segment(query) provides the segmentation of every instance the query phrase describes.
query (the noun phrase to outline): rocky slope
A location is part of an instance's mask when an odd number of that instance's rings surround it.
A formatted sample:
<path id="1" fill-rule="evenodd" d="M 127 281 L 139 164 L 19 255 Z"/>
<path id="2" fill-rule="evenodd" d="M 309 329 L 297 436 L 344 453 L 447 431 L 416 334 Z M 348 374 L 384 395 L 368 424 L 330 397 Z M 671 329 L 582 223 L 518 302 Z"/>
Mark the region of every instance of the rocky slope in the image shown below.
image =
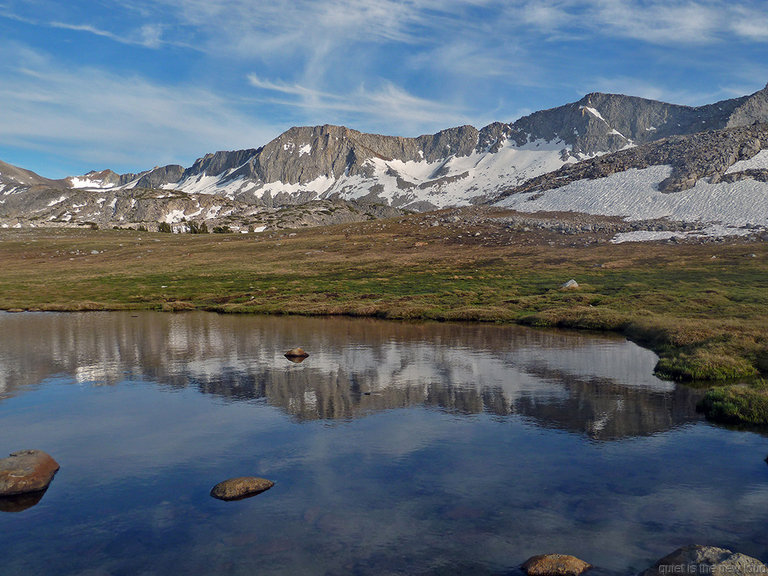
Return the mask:
<path id="1" fill-rule="evenodd" d="M 0 164 L 0 226 L 95 224 L 101 226 L 157 226 L 160 221 L 184 230 L 186 221 L 205 221 L 209 227 L 259 228 L 264 224 L 258 215 L 319 200 L 337 202 L 354 201 L 343 213 L 387 213 L 361 206 L 382 205 L 419 211 L 495 201 L 513 203 L 519 193 L 539 193 L 577 181 L 598 179 L 627 170 L 671 165 L 671 172 L 659 186 L 665 193 L 689 189 L 705 176 L 713 183 L 734 183 L 741 178 L 763 182 L 762 164 L 736 174 L 728 173 L 732 164 L 752 158 L 768 143 L 764 128 L 752 124 L 768 121 L 768 86 L 755 94 L 699 107 L 680 106 L 630 96 L 593 93 L 574 103 L 528 115 L 511 124 L 493 123 L 479 130 L 468 125 L 414 138 L 373 135 L 338 126 L 294 127 L 261 148 L 208 154 L 189 167 L 170 165 L 135 174 L 119 174 L 106 170 L 53 182 L 23 170 Z"/>

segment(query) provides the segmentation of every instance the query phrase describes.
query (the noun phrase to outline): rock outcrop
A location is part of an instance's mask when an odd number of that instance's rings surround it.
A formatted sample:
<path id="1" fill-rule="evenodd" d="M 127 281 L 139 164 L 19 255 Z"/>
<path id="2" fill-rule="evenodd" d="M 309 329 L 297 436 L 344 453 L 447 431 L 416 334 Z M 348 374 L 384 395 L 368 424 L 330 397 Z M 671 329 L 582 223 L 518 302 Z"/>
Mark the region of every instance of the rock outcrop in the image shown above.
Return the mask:
<path id="1" fill-rule="evenodd" d="M 23 450 L 12 453 L 8 458 L 0 459 L 0 497 L 11 496 L 44 491 L 50 484 L 55 474 L 59 469 L 59 464 L 47 453 L 37 450 Z"/>

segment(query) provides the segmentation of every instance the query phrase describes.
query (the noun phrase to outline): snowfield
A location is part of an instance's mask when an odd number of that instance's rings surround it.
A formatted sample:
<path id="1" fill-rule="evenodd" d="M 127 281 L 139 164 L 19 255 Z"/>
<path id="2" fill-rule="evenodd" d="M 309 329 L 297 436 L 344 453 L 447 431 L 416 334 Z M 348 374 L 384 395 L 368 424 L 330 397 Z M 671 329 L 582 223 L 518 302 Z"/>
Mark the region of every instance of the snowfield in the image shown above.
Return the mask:
<path id="1" fill-rule="evenodd" d="M 716 235 L 743 234 L 745 228 L 753 227 L 768 228 L 768 184 L 749 179 L 731 183 L 713 184 L 700 180 L 693 189 L 674 193 L 661 193 L 658 189 L 659 183 L 670 175 L 672 170 L 671 166 L 654 166 L 644 169 L 633 169 L 596 180 L 581 180 L 543 193 L 514 195 L 500 201 L 495 205 L 526 212 L 549 211 L 562 211 L 579 212 L 596 215 L 619 216 L 629 220 L 646 220 L 664 218 L 671 220 L 699 224 Z M 644 239 L 659 239 L 649 236 Z M 642 239 L 639 234 L 633 238 Z"/>

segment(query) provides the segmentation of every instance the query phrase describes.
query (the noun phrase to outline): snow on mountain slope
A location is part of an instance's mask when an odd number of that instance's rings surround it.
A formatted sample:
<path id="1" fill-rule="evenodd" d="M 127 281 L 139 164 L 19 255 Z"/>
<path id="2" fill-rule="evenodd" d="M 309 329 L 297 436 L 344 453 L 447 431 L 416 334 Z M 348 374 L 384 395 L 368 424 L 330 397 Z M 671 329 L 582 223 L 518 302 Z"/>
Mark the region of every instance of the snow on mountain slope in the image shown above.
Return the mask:
<path id="1" fill-rule="evenodd" d="M 97 190 L 104 189 L 110 189 L 116 186 L 114 183 L 106 182 L 102 180 L 94 180 L 84 176 L 82 177 L 73 177 L 69 179 L 71 183 L 72 188 L 79 189 Z"/>
<path id="2" fill-rule="evenodd" d="M 362 162 L 361 169 L 352 174 L 348 170 L 336 178 L 332 175 L 320 175 L 309 181 L 292 183 L 279 181 L 266 182 L 248 175 L 240 175 L 253 159 L 215 175 L 204 173 L 184 175 L 179 181 L 162 184 L 159 188 L 193 194 L 208 194 L 257 203 L 265 198 L 298 199 L 302 202 L 318 198 L 323 199 L 366 200 L 388 204 L 392 206 L 425 209 L 467 205 L 477 199 L 493 195 L 501 189 L 521 183 L 533 177 L 555 170 L 568 163 L 576 162 L 578 158 L 568 153 L 569 146 L 561 141 L 547 142 L 540 139 L 520 146 L 506 139 L 492 150 L 474 151 L 466 156 L 451 154 L 432 162 L 371 157 Z M 139 186 L 142 174 L 120 187 L 100 179 L 91 179 L 86 176 L 70 179 L 74 188 L 91 190 L 120 189 L 130 190 Z M 311 152 L 311 145 L 282 145 L 288 153 L 307 157 Z"/>
<path id="3" fill-rule="evenodd" d="M 745 179 L 731 183 L 723 182 L 714 184 L 701 180 L 691 189 L 670 194 L 659 192 L 658 185 L 671 175 L 671 166 L 653 166 L 644 169 L 632 169 L 602 178 L 590 180 L 580 180 L 561 187 L 533 194 L 516 194 L 503 199 L 496 205 L 526 212 L 547 211 L 571 211 L 597 215 L 620 216 L 630 220 L 646 220 L 664 218 L 677 221 L 694 223 L 705 226 L 718 224 L 726 228 L 717 230 L 723 233 L 739 233 L 739 229 L 754 227 L 768 227 L 768 183 Z"/>
<path id="4" fill-rule="evenodd" d="M 374 196 L 392 205 L 407 207 L 417 205 L 439 208 L 468 205 L 477 199 L 493 195 L 503 188 L 523 182 L 531 178 L 557 169 L 568 163 L 574 163 L 576 159 L 562 152 L 568 148 L 561 141 L 552 142 L 538 141 L 519 146 L 508 140 L 496 152 L 486 151 L 474 152 L 468 156 L 451 156 L 436 162 L 371 159 L 367 162 L 373 169 L 372 177 L 346 176 L 327 191 L 325 195 L 337 195 L 344 199 L 357 199 Z"/>
<path id="5" fill-rule="evenodd" d="M 742 160 L 735 163 L 726 171 L 726 174 L 735 173 L 747 170 L 762 169 L 768 169 L 768 149 L 764 149 L 748 160 Z"/>

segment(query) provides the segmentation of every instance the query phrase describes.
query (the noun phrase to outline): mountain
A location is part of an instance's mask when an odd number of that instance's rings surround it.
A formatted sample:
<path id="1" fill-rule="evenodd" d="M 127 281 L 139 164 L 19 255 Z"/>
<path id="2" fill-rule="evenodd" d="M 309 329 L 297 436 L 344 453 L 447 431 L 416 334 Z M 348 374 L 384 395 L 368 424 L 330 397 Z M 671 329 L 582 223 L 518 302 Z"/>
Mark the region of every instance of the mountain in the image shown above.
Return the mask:
<path id="1" fill-rule="evenodd" d="M 0 191 L 0 225 L 22 225 L 29 221 L 70 224 L 88 221 L 98 224 L 123 226 L 142 223 L 151 227 L 161 222 L 177 225 L 184 220 L 196 219 L 237 228 L 259 223 L 258 214 L 318 201 L 355 202 L 356 210 L 365 212 L 365 206 L 380 205 L 420 211 L 453 206 L 497 202 L 518 206 L 516 195 L 530 191 L 555 188 L 553 178 L 561 178 L 562 183 L 613 173 L 605 167 L 618 158 L 616 166 L 642 169 L 668 161 L 676 167 L 663 179 L 665 191 L 683 190 L 696 184 L 701 176 L 723 175 L 733 163 L 758 154 L 768 140 L 755 135 L 745 149 L 731 150 L 729 138 L 737 129 L 768 121 L 768 86 L 754 94 L 698 107 L 681 106 L 625 95 L 590 93 L 577 102 L 531 114 L 511 123 L 493 123 L 479 130 L 467 125 L 413 138 L 366 134 L 341 126 L 294 127 L 261 148 L 207 154 L 188 168 L 172 164 L 136 174 L 119 174 L 106 170 L 58 181 L 48 181 L 18 168 L 18 176 Z M 694 154 L 702 161 L 716 157 L 717 170 L 686 170 L 686 164 L 661 153 L 648 153 L 643 159 L 627 160 L 627 151 L 704 134 L 721 133 L 723 138 L 688 140 L 676 148 L 678 156 Z"/>

